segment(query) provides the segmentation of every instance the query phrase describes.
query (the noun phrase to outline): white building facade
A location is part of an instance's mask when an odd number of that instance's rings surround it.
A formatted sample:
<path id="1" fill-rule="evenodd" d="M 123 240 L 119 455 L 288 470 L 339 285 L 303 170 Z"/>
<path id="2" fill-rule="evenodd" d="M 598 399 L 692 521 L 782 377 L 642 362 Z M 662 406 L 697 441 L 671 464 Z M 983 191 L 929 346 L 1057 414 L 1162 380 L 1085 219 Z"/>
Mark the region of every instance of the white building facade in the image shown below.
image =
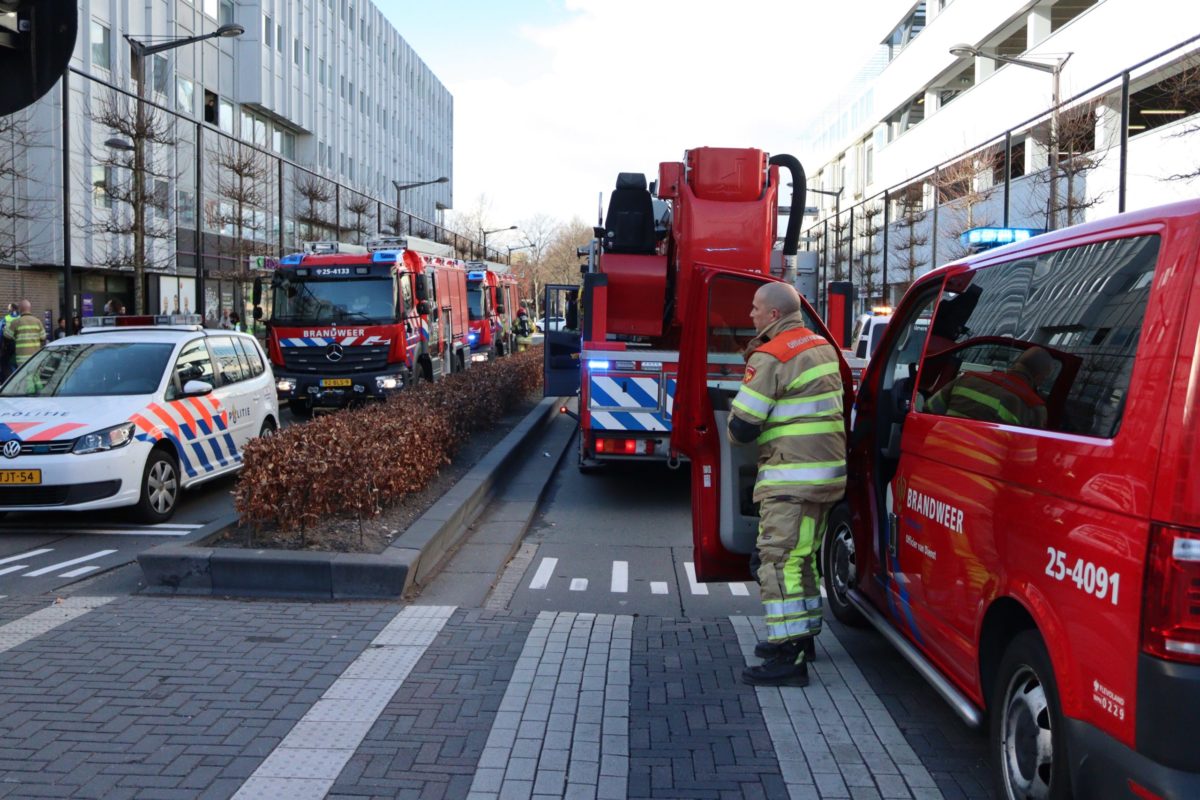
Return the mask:
<path id="1" fill-rule="evenodd" d="M 69 74 L 69 119 L 64 138 L 61 84 L 19 116 L 23 151 L 15 156 L 13 202 L 21 207 L 10 228 L 16 256 L 8 259 L 19 280 L 11 292 L 49 296 L 49 284 L 63 285 L 64 227 L 71 229 L 70 258 L 75 271 L 74 313 L 100 313 L 100 296 L 130 298 L 130 268 L 121 262 L 130 245 L 113 245 L 114 234 L 100 230 L 112 215 L 126 214 L 112 187 L 129 176 L 119 152 L 122 139 L 97 119 L 114 96 L 111 85 L 134 92 L 128 35 L 147 45 L 212 33 L 221 25 L 240 24 L 245 32 L 236 38 L 212 38 L 147 57 L 144 93 L 169 136 L 169 143 L 147 143 L 149 224 L 160 228 L 148 245 L 147 269 L 151 274 L 194 275 L 197 231 L 205 259 L 227 249 L 223 264 L 205 271 L 228 271 L 231 257 L 241 269 L 254 258 L 278 256 L 278 248 L 331 229 L 360 236 L 386 230 L 397 209 L 431 223 L 453 204 L 453 97 L 370 0 L 174 0 L 145 4 L 119 0 L 80 0 L 76 49 Z M 215 161 L 236 142 L 255 144 L 261 159 L 251 176 L 262 188 L 235 198 Z M 305 203 L 296 186 L 317 179 L 331 198 L 322 201 L 324 225 L 305 225 Z M 228 311 L 228 288 L 216 286 L 216 301 Z M 69 169 L 64 201 L 63 139 L 67 142 Z M 230 236 L 256 243 L 251 248 L 230 248 Z M 429 181 L 399 192 L 395 186 Z M 202 138 L 201 159 L 197 158 L 196 138 Z M 198 178 L 203 198 L 196 201 Z M 230 218 L 240 212 L 245 223 Z"/>
<path id="2" fill-rule="evenodd" d="M 1200 184 L 1191 174 L 1200 171 L 1200 41 L 1200 5 L 1172 0 L 896 0 L 890 30 L 881 30 L 880 51 L 858 82 L 812 124 L 801 150 L 809 167 L 810 186 L 831 193 L 811 195 L 807 204 L 821 207 L 818 218 L 809 218 L 810 249 L 821 251 L 830 279 L 852 279 L 859 287 L 860 306 L 896 300 L 911 278 L 966 252 L 960 236 L 970 227 L 1001 226 L 1045 229 L 1196 196 Z M 1051 72 L 989 58 L 993 54 L 1058 69 L 1059 111 L 1052 114 L 1055 78 Z M 1050 153 L 1058 151 L 1060 168 L 1050 179 Z M 885 254 L 889 263 L 885 292 L 883 270 Z M 972 47 L 979 55 L 963 52 L 957 45 Z M 1128 108 L 1123 112 L 1123 90 L 1128 93 Z M 850 208 L 856 215 L 851 233 Z"/>

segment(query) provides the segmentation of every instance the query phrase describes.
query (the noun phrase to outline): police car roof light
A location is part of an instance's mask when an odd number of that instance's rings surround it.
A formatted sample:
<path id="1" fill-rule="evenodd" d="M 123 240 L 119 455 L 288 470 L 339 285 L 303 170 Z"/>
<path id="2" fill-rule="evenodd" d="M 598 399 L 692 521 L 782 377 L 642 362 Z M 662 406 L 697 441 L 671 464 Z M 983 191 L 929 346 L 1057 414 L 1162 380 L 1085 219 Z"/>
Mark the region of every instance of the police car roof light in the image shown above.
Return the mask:
<path id="1" fill-rule="evenodd" d="M 150 326 L 199 326 L 203 323 L 199 314 L 174 314 L 172 315 L 133 315 L 85 317 L 82 321 L 82 327 L 87 328 L 143 327 Z"/>

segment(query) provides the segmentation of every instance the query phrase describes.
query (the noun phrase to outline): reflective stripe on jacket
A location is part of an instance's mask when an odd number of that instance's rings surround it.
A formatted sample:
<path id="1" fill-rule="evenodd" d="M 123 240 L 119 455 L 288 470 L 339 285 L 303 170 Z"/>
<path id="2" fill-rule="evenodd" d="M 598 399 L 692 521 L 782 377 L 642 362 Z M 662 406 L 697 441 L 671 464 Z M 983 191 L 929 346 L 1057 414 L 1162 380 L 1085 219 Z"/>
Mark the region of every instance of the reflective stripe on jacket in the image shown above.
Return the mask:
<path id="1" fill-rule="evenodd" d="M 14 341 L 15 362 L 18 366 L 22 364 L 38 351 L 45 344 L 46 336 L 43 322 L 32 314 L 23 314 L 5 327 L 4 336 Z"/>
<path id="2" fill-rule="evenodd" d="M 1040 428 L 1045 427 L 1047 415 L 1045 402 L 1021 376 L 1002 372 L 965 372 L 945 386 L 930 399 L 926 409 L 932 413 L 1020 426 Z"/>
<path id="3" fill-rule="evenodd" d="M 805 328 L 799 312 L 779 319 L 751 343 L 745 378 L 732 405 L 732 415 L 760 428 L 758 472 L 753 498 L 756 502 L 771 496 L 788 496 L 815 502 L 830 502 L 841 498 L 845 492 L 846 475 L 843 385 L 837 351 L 821 336 Z"/>

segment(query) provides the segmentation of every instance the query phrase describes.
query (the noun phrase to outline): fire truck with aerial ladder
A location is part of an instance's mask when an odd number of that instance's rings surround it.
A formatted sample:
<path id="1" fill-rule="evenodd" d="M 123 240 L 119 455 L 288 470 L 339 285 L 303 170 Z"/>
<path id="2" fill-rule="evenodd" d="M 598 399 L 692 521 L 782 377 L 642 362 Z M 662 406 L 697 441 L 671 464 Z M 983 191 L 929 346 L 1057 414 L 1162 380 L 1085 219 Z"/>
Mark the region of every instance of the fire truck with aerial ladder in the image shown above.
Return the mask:
<path id="1" fill-rule="evenodd" d="M 443 255 L 431 255 L 445 246 L 412 237 L 388 237 L 359 246 L 329 241 L 305 243 L 305 251 L 285 256 L 270 281 L 270 310 L 267 326 L 267 350 L 276 379 L 277 397 L 301 417 L 319 408 L 337 408 L 371 399 L 380 399 L 404 387 L 466 369 L 469 365 L 467 275 L 465 262 Z M 261 318 L 262 282 L 255 281 L 255 318 Z"/>
<path id="2" fill-rule="evenodd" d="M 795 258 L 805 197 L 805 174 L 798 160 L 788 155 L 770 156 L 760 149 L 703 147 L 687 151 L 682 161 L 661 163 L 654 188 L 659 210 L 643 173 L 620 173 L 601 229 L 597 228 L 582 286 L 546 286 L 545 317 L 563 316 L 564 326 L 545 330 L 545 389 L 547 396 L 578 396 L 579 466 L 585 472 L 607 462 L 660 461 L 676 467 L 683 458 L 692 461 L 693 512 L 711 520 L 707 542 L 697 541 L 696 570 L 701 580 L 742 580 L 749 576 L 748 561 L 757 531 L 757 512 L 750 500 L 756 469 L 756 448 L 731 448 L 725 436 L 729 405 L 744 375 L 743 351 L 756 334 L 749 312 L 756 289 L 769 281 L 795 281 Z M 790 172 L 792 211 L 783 241 L 782 260 L 776 250 L 781 168 Z M 718 519 L 719 475 L 736 473 L 736 503 L 723 505 L 726 518 Z M 802 298 L 805 326 L 834 342 L 822 321 Z M 849 408 L 850 373 L 842 362 Z M 773 254 L 782 267 L 772 270 Z"/>

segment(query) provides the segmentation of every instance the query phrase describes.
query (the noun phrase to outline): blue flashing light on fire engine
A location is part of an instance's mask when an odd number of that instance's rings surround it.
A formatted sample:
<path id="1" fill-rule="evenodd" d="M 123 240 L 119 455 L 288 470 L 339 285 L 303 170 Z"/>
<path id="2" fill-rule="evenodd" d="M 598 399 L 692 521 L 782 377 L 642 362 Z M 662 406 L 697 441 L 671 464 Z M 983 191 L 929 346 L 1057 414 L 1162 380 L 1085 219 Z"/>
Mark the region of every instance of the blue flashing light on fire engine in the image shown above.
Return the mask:
<path id="1" fill-rule="evenodd" d="M 989 227 L 980 227 L 968 230 L 961 234 L 959 241 L 975 250 L 983 250 L 1025 240 L 1045 232 L 1041 229 Z"/>
<path id="2" fill-rule="evenodd" d="M 472 345 L 475 344 L 478 339 L 478 333 L 474 332 L 470 332 L 468 335 L 468 343 Z"/>
<path id="3" fill-rule="evenodd" d="M 303 254 L 299 253 L 295 253 L 284 256 L 280 261 L 281 265 L 298 265 L 302 262 Z"/>
<path id="4" fill-rule="evenodd" d="M 485 271 L 470 271 L 467 276 L 469 281 L 481 281 L 485 279 Z"/>
<path id="5" fill-rule="evenodd" d="M 611 362 L 607 360 L 588 360 L 588 369 L 593 370 L 607 370 L 611 367 Z"/>
<path id="6" fill-rule="evenodd" d="M 375 251 L 372 256 L 372 263 L 383 264 L 392 264 L 396 263 L 398 255 L 395 251 Z"/>

